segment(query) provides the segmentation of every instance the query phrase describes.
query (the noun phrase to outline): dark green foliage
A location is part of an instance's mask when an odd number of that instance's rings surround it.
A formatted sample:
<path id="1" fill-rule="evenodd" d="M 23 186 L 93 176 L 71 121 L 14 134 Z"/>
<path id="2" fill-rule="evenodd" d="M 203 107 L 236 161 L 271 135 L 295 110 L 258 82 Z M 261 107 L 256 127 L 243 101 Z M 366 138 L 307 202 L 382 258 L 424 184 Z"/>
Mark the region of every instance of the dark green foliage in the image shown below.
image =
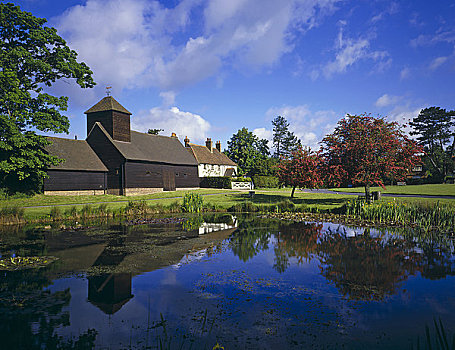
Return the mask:
<path id="1" fill-rule="evenodd" d="M 301 144 L 300 140 L 293 133 L 289 131 L 289 124 L 285 118 L 281 116 L 277 116 L 272 122 L 273 128 L 273 143 L 275 150 L 274 157 L 278 158 L 283 157 L 287 157 L 294 151 L 296 151 Z"/>
<path id="2" fill-rule="evenodd" d="M 231 178 L 231 182 L 252 182 L 252 179 L 249 177 L 233 177 L 235 178 Z"/>
<path id="3" fill-rule="evenodd" d="M 202 211 L 203 205 L 203 200 L 202 196 L 197 193 L 189 192 L 184 195 L 183 200 L 182 210 L 185 212 L 192 213 L 198 213 Z"/>
<path id="4" fill-rule="evenodd" d="M 231 138 L 228 142 L 228 149 L 224 152 L 229 158 L 238 164 L 240 175 L 246 175 L 250 176 L 256 174 L 258 170 L 256 167 L 268 158 L 269 152 L 266 140 L 259 140 L 258 137 L 251 132 L 246 128 L 242 128 L 235 134 Z M 263 165 L 259 166 L 263 168 Z"/>
<path id="5" fill-rule="evenodd" d="M 206 177 L 202 178 L 200 183 L 200 187 L 205 188 L 212 188 L 227 189 L 231 189 L 231 178 L 226 176 L 221 176 L 223 177 Z"/>
<path id="6" fill-rule="evenodd" d="M 53 28 L 45 26 L 46 20 L 34 16 L 9 3 L 0 3 L 0 172 L 0 187 L 6 187 L 9 192 L 24 192 L 39 191 L 48 166 L 59 164 L 59 159 L 46 153 L 43 148 L 50 142 L 43 136 L 37 135 L 34 131 L 59 133 L 68 132 L 69 124 L 68 118 L 60 113 L 67 110 L 67 97 L 57 97 L 44 92 L 43 87 L 51 87 L 53 83 L 62 78 L 72 79 L 83 88 L 94 87 L 91 70 L 83 63 L 77 63 L 77 53 L 71 50 Z"/>
<path id="7" fill-rule="evenodd" d="M 273 176 L 253 176 L 253 181 L 255 188 L 278 188 L 279 186 L 279 181 L 277 177 Z"/>
<path id="8" fill-rule="evenodd" d="M 453 162 L 452 158 L 455 154 L 455 140 L 453 128 L 455 124 L 453 118 L 455 115 L 455 111 L 447 111 L 439 107 L 430 107 L 421 110 L 418 116 L 411 121 L 410 125 L 413 129 L 410 135 L 416 135 L 419 142 L 424 148 L 426 154 L 423 158 L 425 167 L 431 182 L 442 182 L 449 173 L 453 171 Z"/>

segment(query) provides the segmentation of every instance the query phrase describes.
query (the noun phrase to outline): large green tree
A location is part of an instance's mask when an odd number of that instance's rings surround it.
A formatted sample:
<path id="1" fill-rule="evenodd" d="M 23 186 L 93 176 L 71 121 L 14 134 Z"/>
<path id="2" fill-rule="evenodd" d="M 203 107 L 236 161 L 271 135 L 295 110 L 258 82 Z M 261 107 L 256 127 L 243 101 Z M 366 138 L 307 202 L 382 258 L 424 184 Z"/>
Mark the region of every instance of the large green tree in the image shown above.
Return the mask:
<path id="1" fill-rule="evenodd" d="M 281 116 L 277 116 L 272 122 L 273 128 L 273 143 L 275 150 L 274 156 L 277 158 L 284 157 L 288 157 L 291 153 L 296 151 L 301 145 L 300 140 L 295 136 L 293 132 L 289 131 L 289 124 L 285 118 Z"/>
<path id="2" fill-rule="evenodd" d="M 67 97 L 47 94 L 45 89 L 61 78 L 74 79 L 81 88 L 92 88 L 95 84 L 92 78 L 92 73 L 86 64 L 77 62 L 77 53 L 69 48 L 66 43 L 57 33 L 56 29 L 46 26 L 46 19 L 38 18 L 10 3 L 0 3 L 0 187 L 5 187 L 12 191 L 36 190 L 42 180 L 46 175 L 46 170 L 49 166 L 58 164 L 59 159 L 46 153 L 44 148 L 49 142 L 44 136 L 38 135 L 35 131 L 60 133 L 69 131 L 69 119 L 61 113 L 67 109 Z"/>
<path id="3" fill-rule="evenodd" d="M 416 135 L 419 142 L 424 148 L 426 165 L 434 177 L 443 180 L 449 171 L 453 170 L 453 163 L 452 159 L 454 155 L 455 143 L 454 121 L 455 111 L 448 111 L 439 107 L 430 107 L 421 110 L 418 116 L 411 121 L 410 125 L 413 129 L 410 135 Z"/>
<path id="4" fill-rule="evenodd" d="M 263 175 L 263 167 L 266 166 L 269 154 L 269 150 L 267 145 L 267 141 L 260 139 L 246 128 L 244 127 L 231 137 L 231 139 L 227 142 L 228 147 L 225 153 L 229 158 L 238 164 L 239 168 L 239 174 L 251 176 L 258 174 Z"/>

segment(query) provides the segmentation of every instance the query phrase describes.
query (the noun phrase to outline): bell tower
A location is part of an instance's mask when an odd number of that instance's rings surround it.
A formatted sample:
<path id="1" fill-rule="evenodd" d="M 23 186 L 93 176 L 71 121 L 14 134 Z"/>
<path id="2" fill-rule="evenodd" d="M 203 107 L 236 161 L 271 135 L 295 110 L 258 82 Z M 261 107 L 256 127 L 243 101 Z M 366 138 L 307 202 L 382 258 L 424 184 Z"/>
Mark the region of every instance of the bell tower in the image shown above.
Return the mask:
<path id="1" fill-rule="evenodd" d="M 130 123 L 130 117 L 132 113 L 126 109 L 117 101 L 113 97 L 108 95 L 101 100 L 91 108 L 84 112 L 87 116 L 87 137 L 96 122 L 100 122 L 104 128 L 114 140 L 126 142 L 131 142 Z"/>

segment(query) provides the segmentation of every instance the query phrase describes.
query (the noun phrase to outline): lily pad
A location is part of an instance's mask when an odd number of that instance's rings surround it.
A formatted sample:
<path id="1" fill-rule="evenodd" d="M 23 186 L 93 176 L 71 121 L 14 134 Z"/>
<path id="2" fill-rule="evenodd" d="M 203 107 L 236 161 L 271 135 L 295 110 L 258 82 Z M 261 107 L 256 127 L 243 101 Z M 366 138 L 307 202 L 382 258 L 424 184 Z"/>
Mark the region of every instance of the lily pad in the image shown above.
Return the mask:
<path id="1" fill-rule="evenodd" d="M 52 256 L 34 256 L 32 257 L 12 257 L 0 259 L 0 271 L 11 271 L 27 269 L 44 267 L 59 259 Z"/>

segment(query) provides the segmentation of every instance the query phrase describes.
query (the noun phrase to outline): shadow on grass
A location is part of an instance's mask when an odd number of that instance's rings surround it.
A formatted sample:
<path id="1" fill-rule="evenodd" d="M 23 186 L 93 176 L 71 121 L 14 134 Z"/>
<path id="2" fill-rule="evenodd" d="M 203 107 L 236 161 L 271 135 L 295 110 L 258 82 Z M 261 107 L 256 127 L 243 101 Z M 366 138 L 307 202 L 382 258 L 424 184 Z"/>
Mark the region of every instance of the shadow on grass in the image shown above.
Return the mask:
<path id="1" fill-rule="evenodd" d="M 301 204 L 312 205 L 340 205 L 347 201 L 346 199 L 342 198 L 293 198 L 291 199 L 289 195 L 263 194 L 256 194 L 251 199 L 248 194 L 237 194 L 232 196 L 232 200 L 236 202 L 244 202 L 246 199 L 255 204 L 274 204 L 281 201 L 285 200 L 289 200 L 297 205 Z"/>

